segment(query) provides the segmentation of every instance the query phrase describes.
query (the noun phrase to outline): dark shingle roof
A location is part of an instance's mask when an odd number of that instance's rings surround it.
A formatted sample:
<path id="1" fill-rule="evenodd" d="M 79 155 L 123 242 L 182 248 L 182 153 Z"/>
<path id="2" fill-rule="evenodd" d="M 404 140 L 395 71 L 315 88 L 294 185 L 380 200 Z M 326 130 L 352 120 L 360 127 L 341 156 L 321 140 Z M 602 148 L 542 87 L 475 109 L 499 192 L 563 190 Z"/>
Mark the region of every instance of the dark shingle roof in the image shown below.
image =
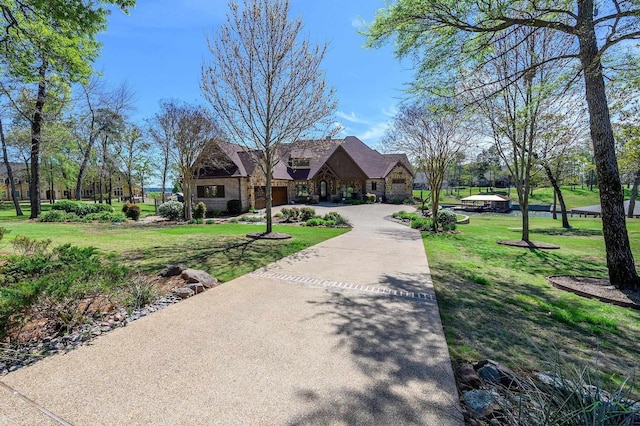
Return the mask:
<path id="1" fill-rule="evenodd" d="M 307 140 L 298 141 L 289 146 L 282 146 L 280 150 L 280 160 L 274 169 L 273 175 L 274 179 L 293 180 L 305 180 L 312 179 L 326 162 L 336 151 L 340 147 L 350 156 L 366 176 L 370 179 L 384 179 L 392 169 L 399 163 L 403 165 L 413 174 L 411 166 L 405 154 L 382 154 L 368 146 L 356 137 L 349 136 L 342 139 L 329 139 Z M 259 152 L 255 151 L 248 152 L 241 146 L 229 143 L 220 143 L 221 148 L 234 167 L 224 167 L 229 172 L 228 176 L 249 176 L 254 172 Z M 310 165 L 308 169 L 297 169 L 291 168 L 289 162 L 293 158 L 310 158 Z M 202 173 L 207 176 L 212 174 Z"/>

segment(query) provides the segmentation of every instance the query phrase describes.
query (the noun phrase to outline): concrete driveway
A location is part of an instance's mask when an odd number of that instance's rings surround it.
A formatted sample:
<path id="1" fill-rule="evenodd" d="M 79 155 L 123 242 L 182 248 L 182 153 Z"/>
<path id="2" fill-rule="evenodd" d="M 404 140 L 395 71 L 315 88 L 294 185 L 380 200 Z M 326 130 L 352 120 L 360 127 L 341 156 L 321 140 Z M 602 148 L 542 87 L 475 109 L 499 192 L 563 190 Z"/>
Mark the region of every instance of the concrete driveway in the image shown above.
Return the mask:
<path id="1" fill-rule="evenodd" d="M 350 232 L 272 264 L 97 338 L 92 344 L 63 355 L 57 355 L 0 378 L 0 424 L 31 425 L 197 425 L 270 424 L 287 425 L 318 424 L 392 424 L 461 425 L 462 421 L 454 381 L 420 233 L 383 219 L 400 207 L 385 205 L 317 207 L 318 213 L 335 209 L 350 219 L 356 227 Z"/>

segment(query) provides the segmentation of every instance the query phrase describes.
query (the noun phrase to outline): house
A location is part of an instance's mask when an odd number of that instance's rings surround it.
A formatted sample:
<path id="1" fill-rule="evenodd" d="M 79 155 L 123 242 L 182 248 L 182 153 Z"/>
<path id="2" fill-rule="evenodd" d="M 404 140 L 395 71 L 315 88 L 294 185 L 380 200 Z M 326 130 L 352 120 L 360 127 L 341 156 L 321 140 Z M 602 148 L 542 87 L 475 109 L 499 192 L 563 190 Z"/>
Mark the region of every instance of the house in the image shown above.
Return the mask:
<path id="1" fill-rule="evenodd" d="M 40 198 L 42 200 L 55 199 L 73 199 L 75 196 L 75 188 L 67 187 L 55 179 L 52 186 L 47 172 L 41 171 Z M 30 193 L 29 188 L 29 179 L 26 165 L 23 163 L 12 162 L 10 165 L 14 176 L 15 188 L 18 199 L 24 201 L 29 200 Z M 129 192 L 124 175 L 116 171 L 112 178 L 112 196 L 121 200 L 128 199 L 131 195 Z M 0 161 L 0 179 L 2 179 L 2 185 L 0 185 L 0 201 L 11 201 L 11 188 L 5 163 Z M 93 199 L 99 195 L 98 182 L 92 182 L 87 179 L 81 191 L 81 197 L 84 199 Z M 134 185 L 133 192 L 133 196 L 137 198 L 141 196 L 140 187 Z"/>
<path id="2" fill-rule="evenodd" d="M 322 201 L 335 201 L 343 199 L 362 199 L 365 194 L 374 194 L 377 200 L 386 201 L 395 199 L 402 200 L 411 197 L 414 175 L 406 154 L 382 154 L 368 146 L 356 137 L 349 136 L 342 139 L 305 140 L 281 147 L 279 161 L 273 170 L 272 181 L 272 200 L 274 206 L 309 200 Z M 195 185 L 193 203 L 204 202 L 209 210 L 226 210 L 228 200 L 241 200 L 243 210 L 264 208 L 266 204 L 265 193 L 266 179 L 256 159 L 260 157 L 256 152 L 248 152 L 241 146 L 228 143 L 220 143 L 215 165 L 204 166 L 199 170 Z"/>

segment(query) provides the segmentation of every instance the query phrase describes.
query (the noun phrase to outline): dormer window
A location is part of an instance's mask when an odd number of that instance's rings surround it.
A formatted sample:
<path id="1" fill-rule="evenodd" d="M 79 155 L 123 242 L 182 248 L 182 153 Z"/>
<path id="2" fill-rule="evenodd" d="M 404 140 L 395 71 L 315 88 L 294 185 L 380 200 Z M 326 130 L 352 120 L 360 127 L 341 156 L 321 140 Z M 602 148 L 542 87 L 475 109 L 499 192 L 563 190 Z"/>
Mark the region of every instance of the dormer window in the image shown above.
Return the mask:
<path id="1" fill-rule="evenodd" d="M 296 169 L 309 169 L 310 167 L 310 159 L 308 158 L 292 158 L 290 162 L 291 166 L 291 168 Z"/>

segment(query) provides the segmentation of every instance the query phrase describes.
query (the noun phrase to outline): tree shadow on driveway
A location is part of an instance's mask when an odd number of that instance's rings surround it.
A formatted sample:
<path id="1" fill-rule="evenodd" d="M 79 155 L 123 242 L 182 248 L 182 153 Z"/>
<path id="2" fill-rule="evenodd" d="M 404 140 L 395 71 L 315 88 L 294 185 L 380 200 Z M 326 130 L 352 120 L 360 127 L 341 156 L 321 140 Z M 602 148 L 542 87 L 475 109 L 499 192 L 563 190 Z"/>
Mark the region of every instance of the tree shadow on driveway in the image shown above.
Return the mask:
<path id="1" fill-rule="evenodd" d="M 311 388 L 299 388 L 298 397 L 310 405 L 309 412 L 291 421 L 292 425 L 337 423 L 352 424 L 453 424 L 462 424 L 462 417 L 457 401 L 458 397 L 451 372 L 450 360 L 442 334 L 437 306 L 423 300 L 395 297 L 359 294 L 351 292 L 334 292 L 328 300 L 320 302 L 310 301 L 316 312 L 310 320 L 316 317 L 329 317 L 335 333 L 339 338 L 337 347 L 348 349 L 358 377 L 365 376 L 368 383 L 363 387 L 341 387 L 330 395 L 320 395 Z"/>

